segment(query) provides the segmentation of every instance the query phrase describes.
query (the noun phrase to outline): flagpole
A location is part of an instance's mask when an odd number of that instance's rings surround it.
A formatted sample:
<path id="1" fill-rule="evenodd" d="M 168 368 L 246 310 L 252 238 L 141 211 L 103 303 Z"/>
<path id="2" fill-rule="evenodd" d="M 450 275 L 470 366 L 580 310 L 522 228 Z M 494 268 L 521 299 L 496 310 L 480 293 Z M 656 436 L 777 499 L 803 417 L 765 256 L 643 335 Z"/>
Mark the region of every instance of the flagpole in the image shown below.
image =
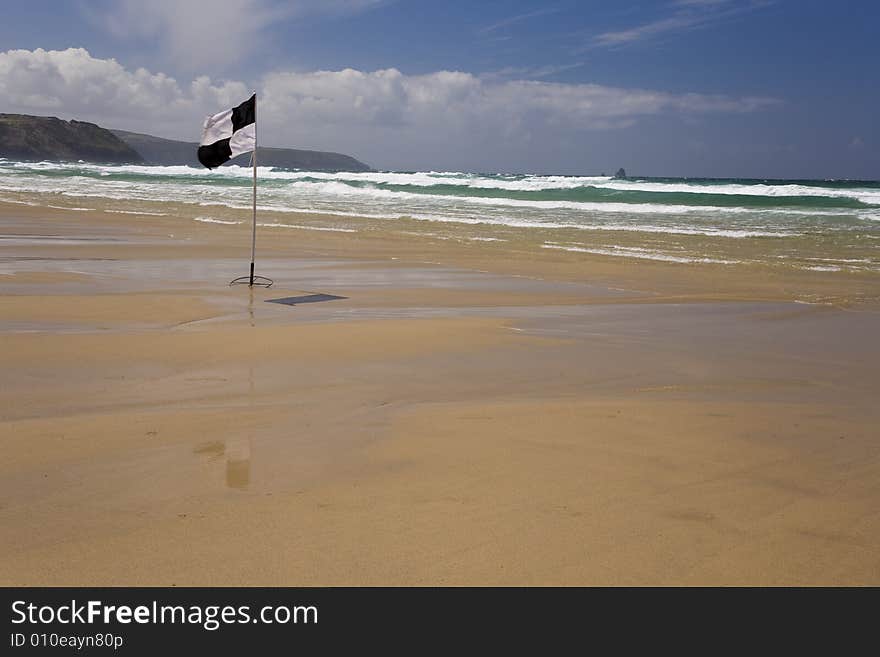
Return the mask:
<path id="1" fill-rule="evenodd" d="M 257 132 L 256 109 L 256 91 L 254 91 L 252 96 L 254 105 L 253 109 L 254 115 L 253 128 L 254 126 L 254 139 L 253 148 L 251 151 L 251 162 L 253 169 L 253 206 L 251 256 L 249 275 L 241 276 L 230 281 L 230 285 L 248 284 L 251 288 L 255 286 L 270 287 L 274 284 L 273 280 L 264 276 L 255 275 L 255 251 L 257 219 Z"/>
<path id="2" fill-rule="evenodd" d="M 255 136 L 254 149 L 252 153 L 253 173 L 253 213 L 252 236 L 252 254 L 250 266 L 250 287 L 253 287 L 254 281 L 255 253 L 256 224 L 257 212 L 257 147 L 258 141 L 257 137 L 258 131 L 258 123 L 256 120 L 256 91 L 254 107 L 255 113 L 254 130 Z"/>

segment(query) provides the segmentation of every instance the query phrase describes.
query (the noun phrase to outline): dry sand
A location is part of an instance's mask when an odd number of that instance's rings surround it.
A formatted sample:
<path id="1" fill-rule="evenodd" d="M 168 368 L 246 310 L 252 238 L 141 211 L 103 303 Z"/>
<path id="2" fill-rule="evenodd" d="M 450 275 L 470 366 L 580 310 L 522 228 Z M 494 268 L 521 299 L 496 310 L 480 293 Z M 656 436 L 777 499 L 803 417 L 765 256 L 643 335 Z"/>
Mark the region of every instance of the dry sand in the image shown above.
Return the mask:
<path id="1" fill-rule="evenodd" d="M 878 281 L 815 273 L 780 277 L 708 265 L 620 263 L 600 256 L 535 252 L 509 244 L 432 243 L 397 236 L 261 230 L 259 271 L 278 281 L 269 291 L 226 287 L 226 281 L 246 271 L 247 226 L 204 225 L 167 218 L 74 212 L 0 205 L 0 475 L 0 583 L 7 585 L 788 584 L 880 584 L 880 453 Z M 264 301 L 318 292 L 346 298 L 291 307 Z M 824 299 L 832 303 L 806 305 L 795 300 Z"/>

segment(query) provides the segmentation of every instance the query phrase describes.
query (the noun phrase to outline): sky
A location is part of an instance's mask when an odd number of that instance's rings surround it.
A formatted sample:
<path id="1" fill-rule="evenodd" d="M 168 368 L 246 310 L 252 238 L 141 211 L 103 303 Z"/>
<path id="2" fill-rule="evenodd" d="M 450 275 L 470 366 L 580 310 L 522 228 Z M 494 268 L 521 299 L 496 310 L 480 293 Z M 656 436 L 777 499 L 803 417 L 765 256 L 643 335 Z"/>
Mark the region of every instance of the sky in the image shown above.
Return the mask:
<path id="1" fill-rule="evenodd" d="M 0 111 L 89 120 L 103 126 L 198 141 L 204 116 L 232 107 L 257 91 L 260 144 L 344 152 L 380 169 L 579 174 L 613 173 L 619 166 L 636 175 L 714 177 L 880 179 L 880 38 L 880 3 L 875 0 L 763 0 L 553 1 L 299 0 L 32 0 L 6 3 L 0 31 Z"/>

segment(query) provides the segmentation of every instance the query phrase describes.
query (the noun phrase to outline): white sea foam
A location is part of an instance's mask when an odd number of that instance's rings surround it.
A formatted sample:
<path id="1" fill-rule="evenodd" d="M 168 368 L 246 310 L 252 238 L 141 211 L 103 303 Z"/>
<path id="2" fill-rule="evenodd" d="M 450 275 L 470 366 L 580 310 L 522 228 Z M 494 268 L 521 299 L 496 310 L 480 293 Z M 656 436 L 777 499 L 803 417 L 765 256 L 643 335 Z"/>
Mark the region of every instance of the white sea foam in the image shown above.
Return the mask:
<path id="1" fill-rule="evenodd" d="M 198 222 L 218 224 L 229 225 L 237 225 L 243 223 L 242 221 L 231 221 L 218 219 L 210 217 L 199 216 L 193 219 Z"/>
<path id="2" fill-rule="evenodd" d="M 636 191 L 670 193 L 683 193 L 783 197 L 822 197 L 855 199 L 869 204 L 880 204 L 880 190 L 849 188 L 845 189 L 794 184 L 721 184 L 712 182 L 702 183 L 670 183 L 635 180 L 612 180 L 595 186 L 623 191 Z"/>
<path id="3" fill-rule="evenodd" d="M 641 216 L 675 216 L 679 207 L 650 204 L 550 202 L 519 201 L 515 199 L 455 198 L 429 196 L 384 190 L 365 190 L 354 194 L 370 201 L 381 195 L 391 195 L 392 202 L 376 203 L 361 206 L 346 198 L 322 200 L 312 197 L 311 205 L 288 205 L 276 197 L 262 197 L 260 212 L 297 213 L 389 220 L 405 218 L 433 222 L 494 225 L 518 228 L 552 229 L 557 228 L 597 231 L 622 231 L 732 238 L 771 237 L 790 237 L 800 235 L 799 231 L 783 228 L 773 229 L 738 225 L 722 226 L 702 225 L 706 219 L 697 213 L 718 214 L 718 209 L 709 207 L 680 206 L 701 221 L 688 225 L 679 221 L 671 224 L 610 221 L 606 218 L 618 215 Z M 207 207 L 213 206 L 245 211 L 250 209 L 246 193 L 238 195 L 229 192 L 223 200 L 198 200 L 194 197 L 198 190 L 164 190 L 167 200 Z M 154 190 L 148 188 L 143 190 L 63 191 L 62 195 L 74 198 L 109 198 L 115 200 L 157 201 Z M 501 214 L 505 209 L 529 212 L 520 216 Z M 573 208 L 579 210 L 581 214 L 552 213 L 554 209 L 562 211 Z M 428 202 L 410 203 L 395 202 L 401 198 Z M 290 197 L 305 200 L 304 195 L 294 194 Z M 473 206 L 475 210 L 467 211 L 467 205 Z M 379 207 L 385 212 L 375 212 Z M 556 216 L 557 220 L 547 219 Z"/>
<path id="4" fill-rule="evenodd" d="M 869 259 L 859 258 L 825 258 L 809 257 L 805 260 L 821 262 L 842 263 L 869 263 L 873 262 Z"/>
<path id="5" fill-rule="evenodd" d="M 604 214 L 700 216 L 701 221 L 711 216 L 740 217 L 756 223 L 762 217 L 769 216 L 787 222 L 805 218 L 847 217 L 875 221 L 879 215 L 840 208 L 763 208 L 653 203 L 589 202 L 566 200 L 539 200 L 423 193 L 378 188 L 374 185 L 383 182 L 427 186 L 452 182 L 478 188 L 503 187 L 517 188 L 588 184 L 634 188 L 642 183 L 597 177 L 534 176 L 528 177 L 493 177 L 436 172 L 408 174 L 374 173 L 335 174 L 315 172 L 275 171 L 268 168 L 260 174 L 269 179 L 278 177 L 292 180 L 286 187 L 268 186 L 260 192 L 263 209 L 285 211 L 291 200 L 308 201 L 308 207 L 299 206 L 299 210 L 327 212 L 332 209 L 337 214 L 364 215 L 358 205 L 368 204 L 390 210 L 398 216 L 417 214 L 445 215 L 450 220 L 470 206 L 483 208 L 486 214 L 512 207 L 519 212 L 545 215 L 538 220 L 546 224 L 545 216 L 559 212 L 587 214 L 592 218 Z M 98 197 L 123 200 L 195 202 L 206 205 L 243 206 L 249 190 L 243 187 L 220 187 L 178 180 L 164 182 L 158 190 L 154 181 L 109 180 L 86 175 L 76 175 L 62 179 L 34 174 L 20 180 L 0 181 L 0 190 L 42 192 L 82 198 Z M 138 165 L 125 166 L 73 165 L 75 171 L 97 170 L 149 174 L 155 176 L 202 177 L 215 174 L 220 177 L 240 177 L 253 175 L 248 167 L 222 167 L 219 173 L 186 166 L 159 167 Z M 9 168 L 56 169 L 72 166 L 53 163 L 15 163 Z M 723 193 L 730 185 L 693 184 L 702 190 Z M 758 237 L 768 232 L 786 236 L 791 231 L 770 231 L 754 226 L 746 230 Z M 804 186 L 739 185 L 735 188 L 792 187 L 817 190 Z M 369 183 L 365 186 L 353 186 L 350 182 Z M 648 185 L 662 185 L 666 183 L 643 183 Z M 584 218 L 575 216 L 576 223 Z"/>
<path id="6" fill-rule="evenodd" d="M 143 211 L 120 210 L 116 209 L 110 209 L 104 211 L 108 213 L 129 214 L 137 215 L 154 216 L 168 216 L 168 213 L 157 212 Z"/>
<path id="7" fill-rule="evenodd" d="M 354 233 L 359 232 L 355 229 L 333 227 L 321 227 L 279 223 L 258 223 L 256 224 L 261 227 L 276 227 L 296 229 L 317 231 L 330 232 Z"/>
<path id="8" fill-rule="evenodd" d="M 260 166 L 259 211 L 266 227 L 350 233 L 367 221 L 397 221 L 403 230 L 419 222 L 433 223 L 442 234 L 442 224 L 472 226 L 479 237 L 440 237 L 478 242 L 502 240 L 513 229 L 529 229 L 550 248 L 605 250 L 604 255 L 674 261 L 694 261 L 701 255 L 725 265 L 739 258 L 736 244 L 722 245 L 721 240 L 774 238 L 765 244 L 753 243 L 757 259 L 766 261 L 783 251 L 798 255 L 785 256 L 795 266 L 842 267 L 848 270 L 878 268 L 868 250 L 880 236 L 880 208 L 847 208 L 845 203 L 834 204 L 833 198 L 856 198 L 867 203 L 880 200 L 880 190 L 813 184 L 760 184 L 682 181 L 618 180 L 600 176 L 491 175 L 434 171 L 409 173 L 379 172 L 335 173 L 283 170 Z M 0 197 L 12 202 L 85 211 L 98 204 L 119 208 L 108 212 L 162 216 L 197 217 L 198 222 L 234 225 L 249 221 L 251 208 L 250 167 L 223 167 L 212 172 L 198 167 L 0 162 Z M 795 196 L 829 197 L 828 208 L 771 201 Z M 710 194 L 766 196 L 760 203 L 737 203 L 737 199 L 727 199 L 718 207 Z M 589 230 L 601 244 L 549 243 L 550 238 L 575 239 Z M 705 200 L 694 206 L 671 199 L 668 195 L 687 192 Z M 649 202 L 627 203 L 629 192 L 658 192 Z M 615 232 L 631 234 L 628 247 L 605 247 L 618 241 Z M 284 215 L 312 215 L 317 225 L 294 224 L 298 217 Z M 581 194 L 580 188 L 606 189 L 606 194 Z M 803 256 L 844 255 L 846 257 L 806 260 Z M 165 203 L 182 204 L 164 213 Z M 150 211 L 134 211 L 137 206 L 150 207 Z M 558 190 L 552 194 L 534 194 L 546 190 Z M 316 217 L 325 217 L 327 228 Z M 805 238 L 787 243 L 786 238 Z"/>
<path id="9" fill-rule="evenodd" d="M 422 187 L 452 185 L 481 189 L 521 191 L 568 190 L 584 187 L 622 191 L 759 196 L 772 197 L 813 197 L 848 198 L 874 205 L 880 205 L 880 190 L 867 188 L 841 188 L 816 185 L 759 183 L 755 184 L 712 182 L 664 182 L 634 179 L 615 179 L 605 176 L 501 175 L 489 176 L 457 172 L 345 172 L 335 173 L 285 170 L 262 166 L 257 168 L 259 178 L 263 180 L 315 181 Z M 49 162 L 28 163 L 18 162 L 1 162 L 0 166 L 19 171 L 44 171 L 77 170 L 102 177 L 118 174 L 134 174 L 148 176 L 206 178 L 251 178 L 252 167 L 232 165 L 210 170 L 193 166 L 125 165 L 102 165 L 83 163 L 72 164 Z"/>
<path id="10" fill-rule="evenodd" d="M 618 232 L 617 231 L 721 237 L 739 239 L 753 237 L 789 237 L 801 235 L 796 232 L 715 228 L 691 228 L 684 226 L 668 226 L 644 224 L 599 223 L 595 224 L 570 223 L 503 217 L 480 216 L 476 217 L 404 212 L 394 213 L 349 212 L 333 210 L 323 210 L 305 207 L 264 208 L 273 212 L 322 215 L 393 221 L 404 219 L 442 223 L 457 223 L 469 225 L 485 225 L 516 228 L 551 229 L 563 229 Z M 249 208 L 245 206 L 226 206 L 244 210 Z M 207 203 L 199 205 L 224 205 Z"/>
<path id="11" fill-rule="evenodd" d="M 298 206 L 287 205 L 274 200 L 264 200 L 259 212 L 294 213 L 385 220 L 411 219 L 421 221 L 475 225 L 494 225 L 514 228 L 565 229 L 596 231 L 616 231 L 687 235 L 740 239 L 745 238 L 781 238 L 801 235 L 798 231 L 762 229 L 747 227 L 719 227 L 681 224 L 665 225 L 653 223 L 626 223 L 597 220 L 605 212 L 612 216 L 621 214 L 640 215 L 664 215 L 666 210 L 677 206 L 618 204 L 572 204 L 582 210 L 589 206 L 595 210 L 590 223 L 586 223 L 583 217 L 575 216 L 566 221 L 547 220 L 544 212 L 536 216 L 517 217 L 480 211 L 476 216 L 463 213 L 463 208 L 443 203 L 443 197 L 427 197 L 431 199 L 439 198 L 441 202 L 435 204 L 434 212 L 399 204 L 383 204 L 388 212 L 339 208 L 352 208 L 351 204 L 336 204 L 332 207 Z M 155 195 L 148 189 L 137 195 L 132 194 L 131 190 L 95 193 L 86 191 L 63 192 L 64 196 L 90 198 L 111 198 L 115 200 L 133 200 L 156 201 Z M 203 207 L 219 207 L 247 211 L 251 209 L 244 193 L 239 204 L 229 199 L 195 201 L 196 205 Z M 551 201 L 546 208 L 539 202 L 503 200 L 499 209 L 506 207 L 546 210 L 554 208 Z M 465 200 L 489 210 L 496 199 L 469 198 Z M 193 203 L 192 194 L 180 189 L 178 203 Z M 384 190 L 372 190 L 381 194 L 394 195 L 401 194 L 418 198 L 422 195 Z M 698 210 L 698 206 L 682 206 L 692 210 Z M 363 195 L 369 198 L 370 190 L 364 190 Z M 713 213 L 717 208 L 701 208 Z M 534 204 L 539 204 L 539 208 L 529 208 Z M 379 207 L 374 204 L 369 208 Z"/>
<path id="12" fill-rule="evenodd" d="M 545 243 L 540 246 L 546 249 L 552 249 L 617 257 L 625 257 L 681 263 L 733 264 L 737 264 L 737 261 L 700 257 L 689 257 L 679 256 L 642 248 L 613 246 L 602 248 L 575 246 L 569 246 L 553 243 Z"/>
<path id="13" fill-rule="evenodd" d="M 14 199 L 4 198 L 0 198 L 1 202 L 13 204 L 24 205 L 34 207 L 41 205 L 41 204 L 35 202 L 27 201 L 23 201 Z"/>
<path id="14" fill-rule="evenodd" d="M 303 181 L 331 181 L 423 187 L 431 187 L 443 185 L 451 185 L 481 189 L 496 189 L 512 191 L 538 191 L 556 189 L 571 189 L 604 183 L 612 179 L 605 177 L 546 176 L 495 176 L 489 177 L 472 174 L 427 172 L 409 173 L 377 172 L 362 173 L 284 172 L 270 172 L 271 177 Z"/>
<path id="15" fill-rule="evenodd" d="M 678 215 L 721 213 L 744 214 L 757 212 L 751 208 L 678 205 L 655 203 L 588 202 L 569 201 L 531 200 L 508 198 L 472 196 L 449 196 L 426 194 L 389 190 L 372 187 L 355 187 L 336 181 L 322 183 L 318 182 L 301 181 L 291 184 L 292 188 L 317 196 L 360 197 L 379 200 L 406 201 L 434 204 L 439 206 L 443 204 L 452 205 L 470 204 L 484 206 L 509 207 L 538 210 L 575 210 L 583 212 L 600 213 L 651 214 Z"/>

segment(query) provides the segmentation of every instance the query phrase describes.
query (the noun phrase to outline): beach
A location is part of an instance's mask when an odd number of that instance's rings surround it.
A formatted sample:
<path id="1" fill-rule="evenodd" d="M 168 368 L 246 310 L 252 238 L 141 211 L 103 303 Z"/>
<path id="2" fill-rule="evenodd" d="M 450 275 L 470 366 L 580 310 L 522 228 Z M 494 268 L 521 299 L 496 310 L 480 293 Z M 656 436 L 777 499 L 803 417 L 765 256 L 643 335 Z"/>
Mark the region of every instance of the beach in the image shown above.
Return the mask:
<path id="1" fill-rule="evenodd" d="M 275 279 L 272 289 L 229 287 L 226 282 L 247 272 L 250 226 L 180 219 L 185 208 L 149 214 L 111 212 L 120 205 L 94 201 L 86 211 L 10 202 L 0 204 L 0 281 L 2 485 L 0 581 L 5 585 L 865 585 L 880 583 L 880 493 L 877 273 L 733 268 L 718 263 L 645 261 L 536 248 L 525 238 L 486 242 L 451 232 L 438 239 L 381 229 L 348 234 L 326 216 L 285 214 L 286 228 L 259 228 L 257 272 Z M 294 297 L 294 305 L 266 302 Z"/>

